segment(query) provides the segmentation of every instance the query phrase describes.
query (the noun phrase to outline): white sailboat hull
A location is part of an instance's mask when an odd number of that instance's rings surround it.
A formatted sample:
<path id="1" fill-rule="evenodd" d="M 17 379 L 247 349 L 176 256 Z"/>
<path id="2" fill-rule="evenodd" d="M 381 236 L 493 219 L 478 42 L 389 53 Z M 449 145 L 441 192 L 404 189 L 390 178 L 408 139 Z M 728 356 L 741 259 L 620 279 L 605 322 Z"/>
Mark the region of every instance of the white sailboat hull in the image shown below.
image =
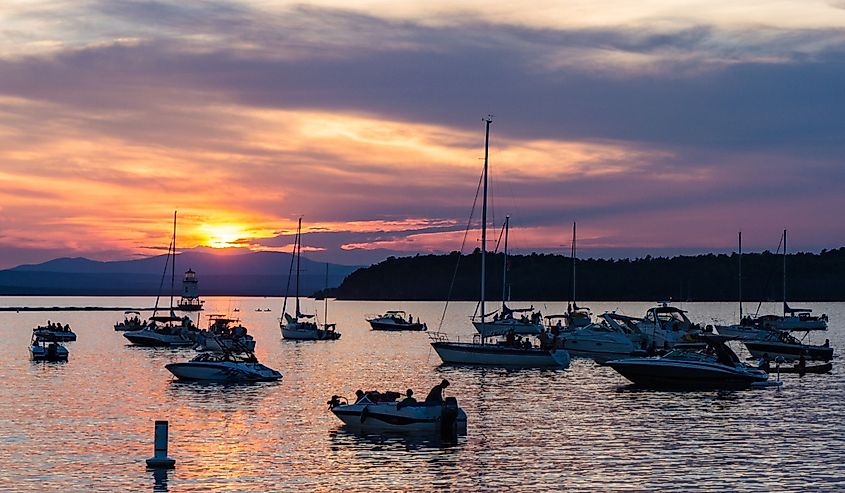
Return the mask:
<path id="1" fill-rule="evenodd" d="M 445 364 L 510 367 L 547 368 L 567 368 L 570 363 L 570 356 L 566 350 L 548 350 L 536 348 L 526 349 L 509 347 L 496 344 L 483 344 L 452 342 L 439 341 L 430 343 Z"/>
<path id="2" fill-rule="evenodd" d="M 473 326 L 482 336 L 487 337 L 503 335 L 507 334 L 512 330 L 514 334 L 527 335 L 534 335 L 541 334 L 544 330 L 543 324 L 538 323 L 524 322 L 518 319 L 502 319 L 490 322 L 473 321 Z"/>
<path id="3" fill-rule="evenodd" d="M 289 340 L 301 340 L 305 341 L 312 340 L 335 340 L 340 338 L 340 334 L 334 331 L 329 331 L 319 328 L 314 324 L 288 323 L 281 326 L 283 338 Z"/>

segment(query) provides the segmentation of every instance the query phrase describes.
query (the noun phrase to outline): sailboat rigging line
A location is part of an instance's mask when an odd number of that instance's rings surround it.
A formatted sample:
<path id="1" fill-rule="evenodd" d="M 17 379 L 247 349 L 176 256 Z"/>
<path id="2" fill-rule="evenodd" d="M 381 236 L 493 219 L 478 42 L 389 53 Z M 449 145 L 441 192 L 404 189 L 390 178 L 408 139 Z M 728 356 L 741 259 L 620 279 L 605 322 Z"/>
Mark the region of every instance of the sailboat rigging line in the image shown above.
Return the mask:
<path id="1" fill-rule="evenodd" d="M 768 290 L 771 283 L 774 275 L 774 271 L 770 269 L 769 275 L 764 286 L 763 294 L 760 298 L 757 305 L 753 319 L 758 317 L 765 293 L 768 293 Z M 781 235 L 775 255 L 779 255 L 783 244 L 783 236 Z"/>
<path id="2" fill-rule="evenodd" d="M 284 318 L 286 311 L 286 304 L 288 295 L 290 288 L 291 278 L 293 270 L 294 261 L 296 253 L 296 245 L 298 244 L 300 232 L 298 228 L 294 241 L 294 246 L 289 270 L 283 302 L 283 308 L 281 317 Z"/>
<path id="3" fill-rule="evenodd" d="M 170 304 L 170 314 L 168 315 L 173 315 L 174 303 L 175 279 L 175 272 L 176 250 L 176 221 L 177 211 L 174 211 L 173 220 L 172 254 L 171 275 L 171 281 Z"/>
<path id="4" fill-rule="evenodd" d="M 155 317 L 159 306 L 161 290 L 162 290 L 167 270 L 169 265 L 170 259 L 171 250 L 173 246 L 173 242 L 172 240 L 168 247 L 165 266 L 161 277 L 153 313 L 153 317 Z"/>
<path id="5" fill-rule="evenodd" d="M 483 181 L 483 171 L 479 178 L 475 196 L 465 230 L 460 249 L 459 248 L 457 259 L 451 280 L 444 308 L 438 326 L 438 332 L 442 331 L 442 327 L 449 304 L 456 279 L 458 271 L 463 250 L 466 244 L 467 240 L 472 224 L 472 220 L 477 204 Z"/>

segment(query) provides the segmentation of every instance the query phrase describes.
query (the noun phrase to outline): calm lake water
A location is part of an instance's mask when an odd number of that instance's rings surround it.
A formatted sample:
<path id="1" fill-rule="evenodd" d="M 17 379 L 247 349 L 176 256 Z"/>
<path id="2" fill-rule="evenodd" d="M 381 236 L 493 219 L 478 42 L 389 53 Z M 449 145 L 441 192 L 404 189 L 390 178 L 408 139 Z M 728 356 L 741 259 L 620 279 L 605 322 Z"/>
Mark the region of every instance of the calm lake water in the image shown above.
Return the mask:
<path id="1" fill-rule="evenodd" d="M 329 302 L 329 318 L 344 335 L 339 341 L 294 343 L 281 340 L 278 328 L 281 300 L 268 298 L 208 298 L 204 314 L 240 309 L 239 316 L 256 339 L 259 360 L 285 374 L 282 382 L 236 386 L 176 384 L 163 365 L 192 357 L 191 350 L 155 350 L 131 347 L 111 326 L 123 316 L 118 312 L 0 312 L 0 491 L 393 491 L 422 490 L 532 492 L 546 490 L 591 491 L 840 491 L 845 490 L 845 437 L 845 379 L 837 360 L 831 375 L 784 375 L 782 389 L 727 392 L 662 392 L 629 390 L 626 380 L 612 370 L 577 358 L 569 369 L 557 371 L 441 368 L 425 333 L 371 332 L 363 316 L 388 309 L 404 309 L 437 327 L 443 303 Z M 357 388 L 402 391 L 409 386 L 422 396 L 443 377 L 452 383 L 446 395 L 455 395 L 469 416 L 468 434 L 451 447 L 420 436 L 360 436 L 345 430 L 325 405 L 332 394 L 351 396 Z M 27 349 L 32 327 L 49 319 L 69 323 L 80 338 L 69 344 L 70 360 L 65 364 L 31 363 Z M 152 306 L 150 298 L 0 298 L 2 306 Z M 178 465 L 163 478 L 145 469 L 144 459 L 152 455 L 153 420 L 170 419 L 170 454 Z M 845 348 L 845 303 L 802 304 L 831 316 L 829 337 L 838 354 Z M 723 303 L 682 303 L 694 321 L 735 320 L 737 306 Z M 469 336 L 473 303 L 451 303 L 443 331 Z M 642 317 L 649 303 L 588 303 L 596 314 L 608 309 Z M 534 303 L 546 314 L 562 310 L 564 303 Z"/>

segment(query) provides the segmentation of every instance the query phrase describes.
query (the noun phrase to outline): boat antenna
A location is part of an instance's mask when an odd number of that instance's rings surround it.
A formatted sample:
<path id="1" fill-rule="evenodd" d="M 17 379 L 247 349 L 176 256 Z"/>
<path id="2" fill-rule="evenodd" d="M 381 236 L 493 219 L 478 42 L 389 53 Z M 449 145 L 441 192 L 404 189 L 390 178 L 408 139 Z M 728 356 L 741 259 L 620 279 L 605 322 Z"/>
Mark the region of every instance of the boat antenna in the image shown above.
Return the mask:
<path id="1" fill-rule="evenodd" d="M 172 249 L 172 258 L 173 258 L 171 266 L 171 280 L 170 303 L 170 314 L 173 315 L 174 301 L 175 279 L 175 272 L 176 250 L 176 223 L 177 211 L 174 210 L 173 221 Z"/>
<path id="2" fill-rule="evenodd" d="M 480 296 L 481 322 L 483 328 L 485 325 L 485 314 L 486 262 L 486 244 L 487 222 L 488 179 L 489 142 L 490 130 L 490 126 L 492 122 L 492 116 L 488 115 L 484 120 L 486 125 L 485 132 L 485 148 L 484 161 L 483 184 L 482 215 L 481 263 L 481 294 Z M 482 331 L 481 338 L 483 344 L 485 337 Z"/>

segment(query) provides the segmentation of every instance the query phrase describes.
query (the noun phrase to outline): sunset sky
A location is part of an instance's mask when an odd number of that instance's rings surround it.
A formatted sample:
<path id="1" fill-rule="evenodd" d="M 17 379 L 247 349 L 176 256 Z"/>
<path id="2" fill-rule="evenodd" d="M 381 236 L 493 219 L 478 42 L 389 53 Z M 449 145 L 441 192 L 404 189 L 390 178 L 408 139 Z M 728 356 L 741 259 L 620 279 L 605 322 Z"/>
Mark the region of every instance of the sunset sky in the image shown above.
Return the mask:
<path id="1" fill-rule="evenodd" d="M 512 243 L 518 251 L 562 251 L 567 248 L 573 219 L 579 223 L 579 245 L 584 257 L 731 251 L 740 228 L 749 249 L 776 249 L 781 229 L 790 229 L 792 250 L 814 251 L 845 245 L 845 66 L 845 0 L 475 1 L 219 1 L 7 0 L 0 4 L 0 268 L 64 256 L 119 260 L 160 253 L 167 248 L 172 210 L 179 209 L 179 248 L 235 246 L 257 250 L 289 248 L 299 215 L 305 218 L 304 250 L 311 258 L 350 264 L 371 263 L 387 256 L 458 250 L 475 193 L 483 158 L 483 115 L 494 114 L 490 149 L 496 227 L 508 213 L 512 217 Z M 478 245 L 478 234 L 471 234 L 468 249 Z"/>

